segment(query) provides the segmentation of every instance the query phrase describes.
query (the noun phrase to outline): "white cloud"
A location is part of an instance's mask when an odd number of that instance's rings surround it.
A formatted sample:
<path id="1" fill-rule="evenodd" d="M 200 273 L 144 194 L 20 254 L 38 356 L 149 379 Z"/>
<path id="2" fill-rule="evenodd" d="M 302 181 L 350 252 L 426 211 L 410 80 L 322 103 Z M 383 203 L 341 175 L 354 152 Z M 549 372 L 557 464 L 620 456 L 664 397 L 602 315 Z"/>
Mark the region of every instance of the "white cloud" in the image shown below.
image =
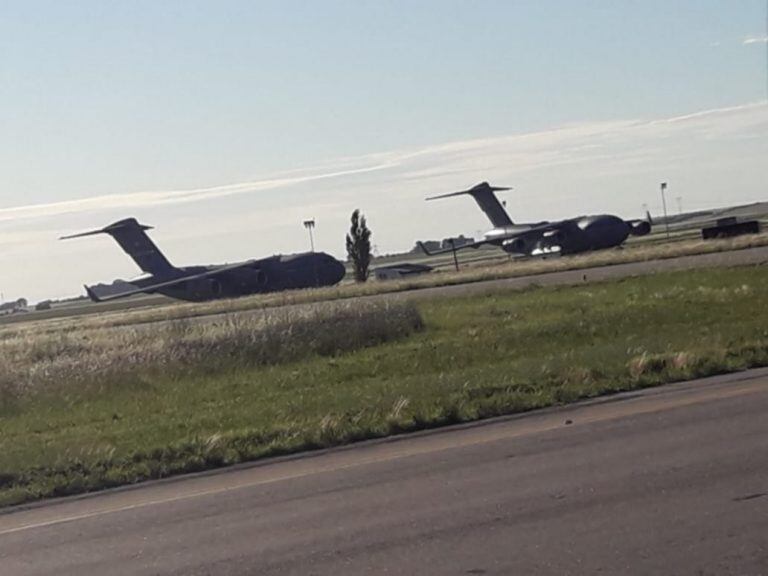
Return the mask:
<path id="1" fill-rule="evenodd" d="M 283 176 L 254 181 L 202 188 L 183 190 L 138 192 L 119 195 L 106 195 L 53 203 L 13 207 L 0 209 L 0 221 L 57 216 L 72 213 L 120 209 L 129 209 L 145 206 L 192 202 L 285 187 L 298 184 L 336 178 L 380 170 L 389 166 L 385 164 L 371 164 L 357 168 L 337 169 L 333 171 L 310 174 L 300 174 L 292 173 Z"/>
<path id="2" fill-rule="evenodd" d="M 743 45 L 762 44 L 768 43 L 768 36 L 764 36 L 760 37 L 749 37 L 744 39 L 742 43 Z"/>

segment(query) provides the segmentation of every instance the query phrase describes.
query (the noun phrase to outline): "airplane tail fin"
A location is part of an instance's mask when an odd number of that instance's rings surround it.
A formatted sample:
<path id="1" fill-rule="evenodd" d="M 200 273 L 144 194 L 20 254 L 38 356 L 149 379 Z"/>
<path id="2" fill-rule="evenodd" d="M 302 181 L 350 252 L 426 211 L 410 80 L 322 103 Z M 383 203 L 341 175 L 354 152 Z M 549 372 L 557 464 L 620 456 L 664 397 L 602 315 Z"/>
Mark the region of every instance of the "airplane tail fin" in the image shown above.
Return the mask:
<path id="1" fill-rule="evenodd" d="M 495 187 L 490 185 L 486 182 L 483 182 L 467 190 L 440 195 L 427 198 L 427 200 L 431 200 L 467 194 L 472 196 L 494 226 L 498 228 L 514 225 L 512 221 L 495 194 L 496 191 L 510 190 L 512 188 L 504 187 Z"/>
<path id="2" fill-rule="evenodd" d="M 169 275 L 175 269 L 152 241 L 146 233 L 152 227 L 141 224 L 134 218 L 128 218 L 114 223 L 102 229 L 62 237 L 59 239 L 67 239 L 83 237 L 105 233 L 113 237 L 121 247 L 136 263 L 142 271 L 161 277 Z"/>

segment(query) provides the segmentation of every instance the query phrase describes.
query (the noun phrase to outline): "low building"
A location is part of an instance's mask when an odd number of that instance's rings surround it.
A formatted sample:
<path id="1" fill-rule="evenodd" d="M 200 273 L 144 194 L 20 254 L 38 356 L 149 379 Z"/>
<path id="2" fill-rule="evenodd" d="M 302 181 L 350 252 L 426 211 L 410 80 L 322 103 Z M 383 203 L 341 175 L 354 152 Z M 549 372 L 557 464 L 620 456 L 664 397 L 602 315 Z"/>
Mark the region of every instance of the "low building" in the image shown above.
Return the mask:
<path id="1" fill-rule="evenodd" d="M 740 221 L 735 217 L 722 218 L 717 220 L 714 226 L 702 228 L 702 238 L 706 240 L 708 239 L 725 238 L 748 234 L 756 234 L 760 233 L 760 224 L 758 220 Z"/>
<path id="2" fill-rule="evenodd" d="M 411 251 L 411 253 L 416 254 L 425 254 L 422 248 L 422 244 L 427 251 L 432 252 L 440 250 L 441 246 L 441 242 L 434 240 L 428 240 L 421 242 L 421 246 L 418 242 Z"/>
<path id="3" fill-rule="evenodd" d="M 474 243 L 474 238 L 462 236 L 464 235 L 459 235 L 461 236 L 450 238 L 446 238 L 442 240 L 441 245 L 441 249 L 447 249 L 458 248 L 470 244 Z"/>
<path id="4" fill-rule="evenodd" d="M 4 303 L 0 304 L 0 315 L 15 314 L 15 313 L 26 312 L 28 311 L 28 301 L 24 298 L 20 298 L 17 300 Z"/>

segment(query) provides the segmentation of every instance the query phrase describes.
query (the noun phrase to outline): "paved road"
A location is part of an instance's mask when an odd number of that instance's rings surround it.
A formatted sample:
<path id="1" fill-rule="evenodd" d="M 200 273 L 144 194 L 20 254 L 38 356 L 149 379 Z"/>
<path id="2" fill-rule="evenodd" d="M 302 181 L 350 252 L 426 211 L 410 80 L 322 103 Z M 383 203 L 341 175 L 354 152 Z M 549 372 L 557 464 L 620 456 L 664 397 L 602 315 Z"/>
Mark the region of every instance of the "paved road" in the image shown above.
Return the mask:
<path id="1" fill-rule="evenodd" d="M 40 574 L 319 575 L 413 574 L 424 575 L 660 574 L 757 576 L 768 572 L 768 369 L 671 386 L 575 406 L 336 450 L 45 505 L 0 515 L 0 575 Z"/>
<path id="2" fill-rule="evenodd" d="M 687 256 L 662 260 L 655 260 L 539 274 L 516 277 L 418 289 L 353 297 L 346 300 L 368 301 L 393 300 L 418 300 L 469 295 L 478 295 L 513 290 L 521 290 L 534 286 L 563 286 L 639 276 L 662 272 L 703 268 L 726 267 L 768 264 L 768 245 L 744 250 Z M 214 321 L 229 313 L 224 311 L 192 317 L 193 322 L 205 322 Z M 317 303 L 281 304 L 282 309 L 302 309 L 314 307 Z M 239 311 L 240 315 L 250 313 L 258 315 L 263 313 L 264 308 L 255 308 L 251 310 Z M 161 320 L 144 322 L 146 329 L 154 329 Z M 130 322 L 135 329 L 140 323 Z"/>
<path id="3" fill-rule="evenodd" d="M 645 275 L 659 272 L 703 268 L 768 264 L 768 245 L 753 248 L 708 254 L 701 254 L 667 259 L 602 266 L 558 272 L 549 272 L 518 277 L 420 289 L 407 290 L 402 292 L 377 294 L 352 298 L 357 300 L 396 299 L 418 299 L 469 294 L 480 294 L 502 290 L 522 289 L 535 285 L 547 286 L 579 284 L 589 282 Z M 138 310 L 137 301 L 96 305 L 86 304 L 71 307 L 66 315 L 61 310 L 0 318 L 0 327 L 17 323 L 84 316 L 106 312 Z M 141 306 L 173 302 L 163 297 L 159 300 L 148 296 L 141 300 Z M 218 312 L 197 317 L 200 322 L 215 318 L 227 312 Z M 293 308 L 309 306 L 313 304 L 292 304 L 284 306 Z M 254 308 L 254 313 L 261 313 L 263 308 Z"/>
<path id="4" fill-rule="evenodd" d="M 522 289 L 535 285 L 541 286 L 568 285 L 646 275 L 661 272 L 685 270 L 700 268 L 726 267 L 768 264 L 768 245 L 743 250 L 706 254 L 701 254 L 667 259 L 611 265 L 557 272 L 553 272 L 503 279 L 407 291 L 383 296 L 409 298 L 432 298 L 436 296 L 451 296 L 463 294 L 478 294 L 509 289 Z"/>
<path id="5" fill-rule="evenodd" d="M 521 290 L 534 286 L 565 286 L 647 275 L 656 273 L 705 268 L 763 265 L 768 264 L 768 245 L 744 250 L 706 254 L 700 254 L 667 259 L 611 265 L 565 271 L 542 273 L 517 277 L 466 283 L 352 297 L 346 300 L 368 301 L 391 300 L 418 300 L 469 295 L 479 295 L 510 290 Z M 201 322 L 213 321 L 228 313 L 225 311 L 193 317 L 192 321 Z M 282 309 L 300 309 L 314 307 L 317 303 L 281 304 Z M 263 307 L 239 312 L 239 314 L 263 314 Z M 155 328 L 157 321 L 146 322 L 147 328 Z M 136 327 L 136 322 L 130 325 Z"/>

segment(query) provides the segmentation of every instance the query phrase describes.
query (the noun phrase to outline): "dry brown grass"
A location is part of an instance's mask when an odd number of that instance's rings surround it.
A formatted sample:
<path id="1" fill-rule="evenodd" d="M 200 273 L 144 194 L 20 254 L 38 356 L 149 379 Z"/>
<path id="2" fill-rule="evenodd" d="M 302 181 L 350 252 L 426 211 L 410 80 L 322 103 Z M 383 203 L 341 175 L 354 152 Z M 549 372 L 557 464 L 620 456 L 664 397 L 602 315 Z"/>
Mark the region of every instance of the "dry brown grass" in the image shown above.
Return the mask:
<path id="1" fill-rule="evenodd" d="M 0 389 L 7 399 L 37 391 L 93 384 L 103 386 L 151 375 L 182 375 L 188 370 L 214 370 L 283 363 L 315 355 L 332 355 L 395 339 L 422 328 L 421 316 L 411 303 L 376 302 L 334 302 L 299 308 L 266 310 L 259 313 L 231 313 L 206 319 L 183 319 L 158 323 L 121 326 L 98 326 L 97 322 L 78 326 L 73 322 L 36 328 L 32 327 L 7 333 L 0 341 Z"/>
<path id="2" fill-rule="evenodd" d="M 738 250 L 768 245 L 768 233 L 721 240 L 684 240 L 660 244 L 629 243 L 621 250 L 607 250 L 553 259 L 508 260 L 504 259 L 467 265 L 458 272 L 437 272 L 401 281 L 371 282 L 363 284 L 344 284 L 340 286 L 257 295 L 240 298 L 199 303 L 173 303 L 113 311 L 103 305 L 93 305 L 89 310 L 103 313 L 47 319 L 36 321 L 31 316 L 30 321 L 4 325 L 0 324 L 0 341 L 31 329 L 36 332 L 43 330 L 58 332 L 73 326 L 78 327 L 86 326 L 103 328 L 214 315 L 369 296 L 442 286 L 501 279 L 602 266 L 675 258 L 685 256 Z"/>

